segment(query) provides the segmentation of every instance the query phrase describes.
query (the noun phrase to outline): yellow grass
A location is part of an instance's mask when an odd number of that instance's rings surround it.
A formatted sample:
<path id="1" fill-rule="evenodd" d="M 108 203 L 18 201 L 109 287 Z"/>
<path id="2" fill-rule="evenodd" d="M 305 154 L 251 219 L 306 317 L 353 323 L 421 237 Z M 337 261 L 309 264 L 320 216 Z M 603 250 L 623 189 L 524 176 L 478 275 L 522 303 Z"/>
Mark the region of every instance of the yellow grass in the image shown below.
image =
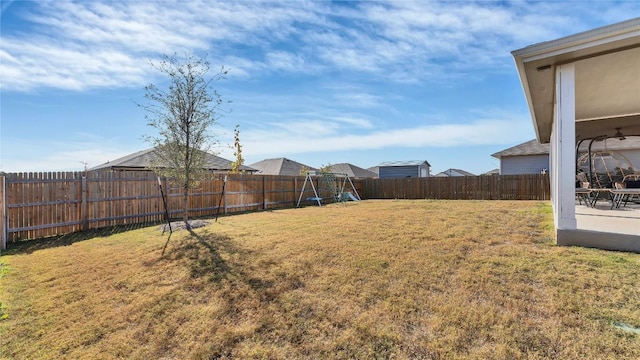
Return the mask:
<path id="1" fill-rule="evenodd" d="M 362 359 L 385 358 L 408 359 L 640 359 L 640 334 L 615 328 L 616 323 L 640 328 L 640 255 L 579 248 L 565 248 L 553 246 L 549 203 L 497 201 L 394 201 L 388 200 L 283 210 L 223 217 L 191 235 L 184 230 L 173 235 L 164 258 L 160 255 L 167 237 L 155 226 L 52 246 L 50 242 L 17 247 L 0 258 L 0 318 L 0 347 L 3 358 L 30 359 L 201 359 L 224 358 L 289 359 Z"/>

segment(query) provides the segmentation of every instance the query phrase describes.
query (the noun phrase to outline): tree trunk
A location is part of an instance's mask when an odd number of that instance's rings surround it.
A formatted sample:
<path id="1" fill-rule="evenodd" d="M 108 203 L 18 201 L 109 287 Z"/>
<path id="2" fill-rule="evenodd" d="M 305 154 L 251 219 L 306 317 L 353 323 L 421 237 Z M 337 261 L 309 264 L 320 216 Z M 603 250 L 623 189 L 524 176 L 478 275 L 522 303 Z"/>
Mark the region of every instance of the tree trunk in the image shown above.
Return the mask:
<path id="1" fill-rule="evenodd" d="M 183 196 L 183 219 L 185 226 L 186 229 L 190 229 L 189 220 L 188 209 L 189 211 L 188 204 L 189 187 L 187 182 L 184 187 Z"/>

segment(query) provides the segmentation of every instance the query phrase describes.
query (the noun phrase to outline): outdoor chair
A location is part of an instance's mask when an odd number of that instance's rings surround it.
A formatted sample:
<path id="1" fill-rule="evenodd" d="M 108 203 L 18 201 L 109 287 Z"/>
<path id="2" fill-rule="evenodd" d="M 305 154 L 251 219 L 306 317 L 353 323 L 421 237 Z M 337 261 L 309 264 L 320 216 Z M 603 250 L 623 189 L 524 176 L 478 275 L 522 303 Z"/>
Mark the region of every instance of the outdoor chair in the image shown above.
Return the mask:
<path id="1" fill-rule="evenodd" d="M 614 197 L 614 193 L 610 192 L 614 189 L 606 188 L 592 188 L 590 182 L 580 182 L 581 186 L 576 188 L 576 195 L 580 205 L 584 200 L 585 205 L 591 207 L 595 207 L 598 201 L 598 200 L 607 198 L 606 200 L 613 202 Z"/>
<path id="2" fill-rule="evenodd" d="M 615 189 L 611 189 L 612 199 L 612 208 L 618 208 L 621 206 L 626 207 L 627 203 L 635 200 L 633 199 L 637 197 L 640 201 L 640 174 L 634 174 L 625 176 L 622 182 L 615 183 Z"/>
<path id="3" fill-rule="evenodd" d="M 584 204 L 588 206 L 591 206 L 590 196 L 591 192 L 590 185 L 589 187 L 589 182 L 583 182 L 577 181 L 575 185 L 580 186 L 575 189 L 576 196 L 580 205 L 584 200 Z"/>
<path id="4" fill-rule="evenodd" d="M 640 174 L 629 174 L 624 177 L 622 183 L 624 184 L 625 188 L 640 188 Z"/>

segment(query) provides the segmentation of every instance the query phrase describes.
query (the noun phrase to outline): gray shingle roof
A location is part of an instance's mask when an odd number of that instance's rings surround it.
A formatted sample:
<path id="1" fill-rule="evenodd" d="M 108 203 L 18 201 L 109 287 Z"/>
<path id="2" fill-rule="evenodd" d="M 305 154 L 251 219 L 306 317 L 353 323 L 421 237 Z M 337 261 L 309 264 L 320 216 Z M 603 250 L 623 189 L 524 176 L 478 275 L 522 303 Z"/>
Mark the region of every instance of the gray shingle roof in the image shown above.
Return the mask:
<path id="1" fill-rule="evenodd" d="M 449 170 L 452 170 L 456 172 L 457 172 L 466 176 L 476 176 L 476 175 L 470 172 L 461 169 L 457 169 L 453 168 Z"/>
<path id="2" fill-rule="evenodd" d="M 401 166 L 417 166 L 426 163 L 428 167 L 429 166 L 431 165 L 425 160 L 411 160 L 409 161 L 393 161 L 383 162 L 376 166 L 378 167 L 382 167 Z"/>
<path id="3" fill-rule="evenodd" d="M 490 175 L 498 175 L 500 174 L 500 170 L 496 168 L 497 169 L 493 169 L 482 174 L 483 175 L 487 176 Z"/>
<path id="4" fill-rule="evenodd" d="M 441 177 L 460 176 L 476 176 L 476 175 L 467 171 L 459 169 L 451 168 L 446 170 L 435 175 L 433 176 L 437 177 Z"/>
<path id="5" fill-rule="evenodd" d="M 507 156 L 545 155 L 549 153 L 550 144 L 540 144 L 534 139 L 490 155 L 497 158 Z M 601 151 L 606 149 L 613 150 L 636 149 L 640 149 L 640 136 L 630 136 L 622 140 L 615 138 L 610 138 L 604 141 L 595 141 L 592 146 L 592 151 Z M 581 142 L 580 151 L 587 151 L 589 143 L 589 140 Z"/>
<path id="6" fill-rule="evenodd" d="M 350 177 L 357 178 L 374 178 L 379 176 L 373 172 L 348 163 L 342 163 L 340 164 L 331 165 L 330 169 L 332 173 L 341 174 L 346 174 Z"/>
<path id="7" fill-rule="evenodd" d="M 301 175 L 301 171 L 303 168 L 307 168 L 310 170 L 316 170 L 318 169 L 297 162 L 286 158 L 276 158 L 272 159 L 267 159 L 248 165 L 257 170 L 258 170 L 257 174 L 264 175 L 278 175 L 297 176 Z"/>
<path id="8" fill-rule="evenodd" d="M 549 144 L 541 144 L 535 139 L 534 139 L 518 145 L 517 145 L 493 154 L 491 156 L 499 159 L 499 158 L 507 156 L 517 156 L 534 155 L 538 155 L 549 154 Z"/>
<path id="9" fill-rule="evenodd" d="M 114 160 L 96 166 L 89 169 L 90 171 L 95 170 L 109 169 L 118 170 L 122 170 L 126 169 L 131 170 L 140 170 L 149 169 L 153 165 L 157 158 L 157 156 L 154 152 L 155 148 L 151 148 L 145 150 L 139 151 Z M 216 171 L 230 171 L 232 168 L 232 161 L 207 153 L 205 160 L 205 169 Z M 240 166 L 240 170 L 248 172 L 255 172 L 256 170 L 248 166 L 244 165 Z"/>

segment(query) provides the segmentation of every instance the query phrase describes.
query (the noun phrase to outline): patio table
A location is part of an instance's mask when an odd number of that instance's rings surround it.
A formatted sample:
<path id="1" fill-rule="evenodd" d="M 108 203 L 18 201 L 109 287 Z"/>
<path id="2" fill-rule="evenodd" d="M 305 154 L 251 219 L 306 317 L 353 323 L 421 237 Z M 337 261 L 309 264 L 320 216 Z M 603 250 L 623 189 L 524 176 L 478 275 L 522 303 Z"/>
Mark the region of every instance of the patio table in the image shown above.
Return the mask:
<path id="1" fill-rule="evenodd" d="M 610 189 L 612 204 L 611 209 L 615 208 L 619 208 L 624 200 L 625 206 L 629 200 L 635 196 L 640 196 L 640 188 L 626 188 L 624 189 Z"/>

